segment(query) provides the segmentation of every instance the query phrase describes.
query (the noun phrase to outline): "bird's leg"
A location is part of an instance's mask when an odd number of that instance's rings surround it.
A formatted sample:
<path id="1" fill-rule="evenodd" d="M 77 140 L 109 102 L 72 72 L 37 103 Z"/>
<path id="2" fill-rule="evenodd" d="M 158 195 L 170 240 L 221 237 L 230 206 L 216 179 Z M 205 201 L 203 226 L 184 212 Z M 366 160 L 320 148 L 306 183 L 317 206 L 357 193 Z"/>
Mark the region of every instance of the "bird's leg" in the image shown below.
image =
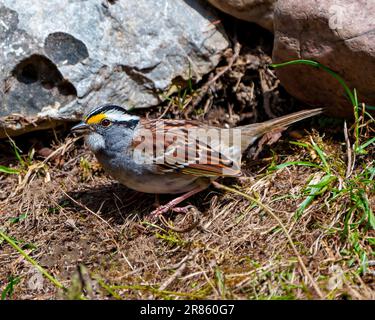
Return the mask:
<path id="1" fill-rule="evenodd" d="M 175 208 L 178 204 L 192 196 L 201 191 L 207 188 L 205 187 L 207 186 L 198 186 L 198 187 L 172 200 L 165 205 L 161 206 L 155 210 L 151 212 L 151 217 L 156 217 L 165 213 L 174 208 L 178 210 L 178 208 Z M 181 212 L 185 208 L 180 208 L 182 209 Z"/>

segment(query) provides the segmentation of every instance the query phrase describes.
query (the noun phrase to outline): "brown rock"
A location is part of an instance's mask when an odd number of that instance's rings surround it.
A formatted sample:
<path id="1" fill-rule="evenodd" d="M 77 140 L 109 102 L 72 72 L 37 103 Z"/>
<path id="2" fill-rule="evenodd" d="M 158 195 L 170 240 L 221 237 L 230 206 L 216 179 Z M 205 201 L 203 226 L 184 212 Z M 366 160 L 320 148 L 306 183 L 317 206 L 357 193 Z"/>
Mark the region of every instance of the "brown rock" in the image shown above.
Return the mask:
<path id="1" fill-rule="evenodd" d="M 274 64 L 295 59 L 308 59 L 317 61 L 331 68 L 343 77 L 351 89 L 356 88 L 360 100 L 369 105 L 375 105 L 375 0 L 360 0 L 356 1 L 348 0 L 307 0 L 303 1 L 285 0 L 278 0 L 275 9 L 275 39 L 273 55 Z M 309 104 L 329 107 L 331 115 L 348 116 L 352 114 L 352 107 L 345 97 L 343 89 L 334 78 L 323 71 L 314 69 L 308 66 L 299 65 L 278 69 L 277 74 L 286 90 L 295 97 Z"/>
<path id="2" fill-rule="evenodd" d="M 240 19 L 247 21 L 256 23 L 272 32 L 273 30 L 273 17 L 274 3 L 278 0 L 207 0 L 214 6 L 226 13 Z"/>

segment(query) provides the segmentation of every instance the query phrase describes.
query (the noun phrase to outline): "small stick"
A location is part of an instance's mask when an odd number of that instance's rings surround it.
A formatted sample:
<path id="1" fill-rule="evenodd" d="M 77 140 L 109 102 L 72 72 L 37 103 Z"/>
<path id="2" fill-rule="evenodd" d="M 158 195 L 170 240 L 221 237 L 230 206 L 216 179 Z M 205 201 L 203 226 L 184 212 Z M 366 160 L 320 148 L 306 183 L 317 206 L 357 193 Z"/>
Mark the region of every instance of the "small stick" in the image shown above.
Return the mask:
<path id="1" fill-rule="evenodd" d="M 177 269 L 175 273 L 164 282 L 161 285 L 158 289 L 158 290 L 163 291 L 173 283 L 177 278 L 181 277 L 185 270 L 187 266 L 187 263 L 185 262 L 183 263 L 182 263 L 180 267 Z"/>
<path id="2" fill-rule="evenodd" d="M 111 225 L 105 220 L 96 213 L 88 208 L 88 207 L 80 203 L 67 194 L 64 190 L 61 189 L 62 193 L 67 197 L 73 202 L 77 205 L 86 210 L 92 214 L 96 217 L 103 222 L 108 225 L 111 230 L 116 233 L 115 229 L 113 229 Z"/>
<path id="3" fill-rule="evenodd" d="M 64 154 L 67 148 L 70 144 L 74 143 L 83 137 L 81 137 L 81 136 L 79 137 L 69 138 L 67 142 L 61 146 L 59 147 L 55 150 L 49 155 L 44 159 L 42 163 L 44 164 L 48 162 L 48 161 L 54 157 L 55 157 L 60 151 L 62 155 Z"/>
<path id="4" fill-rule="evenodd" d="M 237 59 L 239 55 L 241 47 L 241 44 L 237 41 L 234 46 L 234 51 L 233 55 L 230 59 L 227 66 L 225 67 L 219 72 L 202 87 L 200 93 L 196 99 L 193 104 L 193 107 L 195 107 L 201 102 L 203 98 L 206 94 L 210 86 L 215 82 L 232 67 L 233 64 Z"/>
<path id="5" fill-rule="evenodd" d="M 234 53 L 229 62 L 228 65 L 215 75 L 211 80 L 206 83 L 207 88 L 215 82 L 231 68 L 234 62 L 235 62 L 239 55 L 241 47 L 241 44 L 238 42 L 236 42 L 234 48 Z"/>

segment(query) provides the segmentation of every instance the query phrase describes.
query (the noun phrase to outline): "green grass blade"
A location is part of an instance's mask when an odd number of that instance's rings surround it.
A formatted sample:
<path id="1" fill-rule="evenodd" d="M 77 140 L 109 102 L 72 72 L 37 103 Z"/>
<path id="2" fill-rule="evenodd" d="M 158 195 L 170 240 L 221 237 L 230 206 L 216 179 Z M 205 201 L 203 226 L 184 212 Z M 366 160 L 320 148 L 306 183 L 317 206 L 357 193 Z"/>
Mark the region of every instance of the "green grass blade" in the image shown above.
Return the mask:
<path id="1" fill-rule="evenodd" d="M 306 148 L 310 147 L 309 146 L 309 144 L 295 141 L 289 141 L 289 143 L 295 145 L 300 146 Z"/>
<path id="2" fill-rule="evenodd" d="M 111 296 L 117 300 L 123 300 L 123 298 L 115 292 L 116 291 L 112 289 L 111 286 L 107 285 L 103 280 L 98 277 L 96 277 L 96 279 L 101 287 L 107 291 Z"/>
<path id="3" fill-rule="evenodd" d="M 20 282 L 20 278 L 18 277 L 16 277 L 10 276 L 8 280 L 8 282 L 9 282 L 5 288 L 2 292 L 1 296 L 1 300 L 6 300 L 8 296 L 10 300 L 11 298 L 12 300 L 12 296 L 14 291 L 14 286 L 18 284 Z"/>
<path id="4" fill-rule="evenodd" d="M 223 272 L 218 268 L 216 268 L 215 273 L 217 285 L 222 299 L 225 299 L 226 295 L 225 277 L 224 276 Z"/>
<path id="5" fill-rule="evenodd" d="M 306 198 L 300 205 L 297 209 L 294 218 L 297 219 L 301 216 L 307 207 L 312 203 L 316 196 L 323 194 L 327 189 L 330 183 L 337 179 L 335 178 L 337 177 L 330 175 L 332 174 L 326 174 L 325 176 L 321 178 L 319 182 L 316 184 L 309 184 L 306 190 L 310 193 L 309 194 Z"/>
<path id="6" fill-rule="evenodd" d="M 24 161 L 21 156 L 19 152 L 20 149 L 19 149 L 14 141 L 10 138 L 9 139 L 11 145 L 12 145 L 14 153 L 17 159 L 22 167 L 25 165 Z"/>
<path id="7" fill-rule="evenodd" d="M 22 214 L 17 217 L 11 218 L 10 217 L 9 222 L 12 224 L 14 224 L 22 221 L 26 219 L 27 218 L 27 214 Z"/>
<path id="8" fill-rule="evenodd" d="M 368 214 L 368 217 L 369 223 L 372 229 L 375 230 L 375 217 L 372 211 L 370 210 Z"/>
<path id="9" fill-rule="evenodd" d="M 20 172 L 19 170 L 10 168 L 9 167 L 1 166 L 0 164 L 0 171 L 1 173 L 12 174 L 19 174 Z"/>
<path id="10" fill-rule="evenodd" d="M 360 153 L 364 152 L 366 148 L 370 145 L 375 143 L 375 137 L 372 138 L 358 147 L 357 150 L 358 153 Z"/>
<path id="11" fill-rule="evenodd" d="M 359 192 L 361 203 L 360 208 L 361 206 L 368 220 L 368 222 L 372 229 L 375 230 L 375 217 L 371 208 L 371 206 L 368 199 L 366 194 L 364 190 L 360 190 Z"/>
<path id="12" fill-rule="evenodd" d="M 341 85 L 344 89 L 349 99 L 353 106 L 355 105 L 355 98 L 353 94 L 346 83 L 343 78 L 331 69 L 318 62 L 311 60 L 299 59 L 277 64 L 271 64 L 270 66 L 273 68 L 278 68 L 285 67 L 290 65 L 303 64 L 311 66 L 323 70 L 335 78 Z"/>
<path id="13" fill-rule="evenodd" d="M 330 168 L 327 161 L 323 151 L 320 148 L 311 138 L 311 140 L 313 148 L 317 153 L 322 161 L 327 173 L 330 173 Z"/>
<path id="14" fill-rule="evenodd" d="M 293 161 L 289 162 L 283 163 L 273 167 L 270 167 L 270 170 L 277 170 L 282 169 L 286 167 L 296 165 L 300 166 L 313 167 L 324 170 L 323 169 L 321 166 L 320 166 L 316 164 L 310 162 L 302 161 Z"/>

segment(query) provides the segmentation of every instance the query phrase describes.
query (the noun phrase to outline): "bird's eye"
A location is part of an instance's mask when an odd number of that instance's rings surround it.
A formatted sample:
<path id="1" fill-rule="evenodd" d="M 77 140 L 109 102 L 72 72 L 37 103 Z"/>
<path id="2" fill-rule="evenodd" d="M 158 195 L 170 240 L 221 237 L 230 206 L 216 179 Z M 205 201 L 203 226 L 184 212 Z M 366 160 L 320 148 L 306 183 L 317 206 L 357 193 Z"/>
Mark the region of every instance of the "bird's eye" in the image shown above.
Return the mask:
<path id="1" fill-rule="evenodd" d="M 106 127 L 110 126 L 111 125 L 111 121 L 108 119 L 103 119 L 101 122 L 101 126 Z"/>

